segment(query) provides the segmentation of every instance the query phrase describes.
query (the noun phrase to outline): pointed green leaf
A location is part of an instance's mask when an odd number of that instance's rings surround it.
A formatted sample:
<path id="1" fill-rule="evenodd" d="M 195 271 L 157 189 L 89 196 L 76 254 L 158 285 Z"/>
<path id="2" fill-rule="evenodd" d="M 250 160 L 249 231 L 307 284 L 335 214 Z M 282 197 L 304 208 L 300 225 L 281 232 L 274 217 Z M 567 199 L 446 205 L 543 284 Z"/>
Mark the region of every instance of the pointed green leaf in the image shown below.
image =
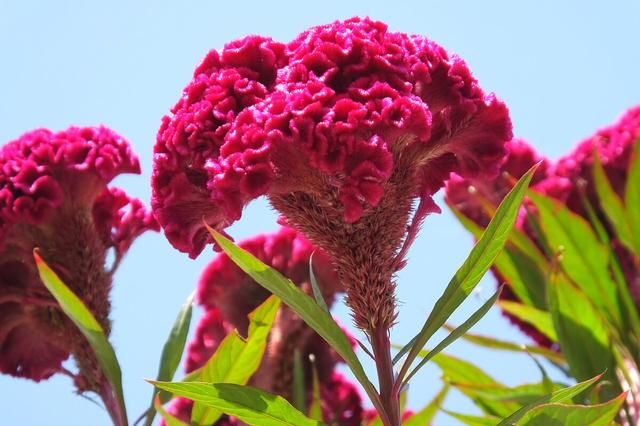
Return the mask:
<path id="1" fill-rule="evenodd" d="M 179 419 L 173 416 L 164 409 L 162 405 L 158 396 L 157 395 L 154 399 L 153 409 L 163 418 L 167 426 L 190 426 Z"/>
<path id="2" fill-rule="evenodd" d="M 612 226 L 619 241 L 630 250 L 633 251 L 637 249 L 635 245 L 632 230 L 627 217 L 623 202 L 614 190 L 604 170 L 599 157 L 596 152 L 593 161 L 593 175 L 596 192 L 599 198 L 600 206 L 604 211 L 608 221 Z"/>
<path id="3" fill-rule="evenodd" d="M 517 410 L 517 411 L 501 421 L 497 426 L 507 426 L 516 425 L 524 416 L 529 411 L 541 405 L 551 403 L 558 403 L 566 401 L 584 392 L 601 379 L 602 375 L 599 375 L 587 381 L 581 382 L 573 386 L 562 389 L 541 397 Z"/>
<path id="4" fill-rule="evenodd" d="M 499 418 L 494 416 L 475 416 L 458 413 L 447 410 L 441 410 L 446 414 L 456 419 L 463 424 L 467 426 L 495 426 L 499 422 Z"/>
<path id="5" fill-rule="evenodd" d="M 443 378 L 454 386 L 461 392 L 472 400 L 484 413 L 501 417 L 508 415 L 519 408 L 521 404 L 516 403 L 509 401 L 501 401 L 497 398 L 487 398 L 479 393 L 479 390 L 486 392 L 486 395 L 490 395 L 494 392 L 500 392 L 508 389 L 505 385 L 497 381 L 479 368 L 467 361 L 441 353 L 433 357 L 433 361 L 441 370 L 443 374 Z M 426 355 L 428 351 L 422 351 L 419 355 Z"/>
<path id="6" fill-rule="evenodd" d="M 425 426 L 430 424 L 442 405 L 450 387 L 446 384 L 440 391 L 426 406 L 403 422 L 403 426 Z"/>
<path id="7" fill-rule="evenodd" d="M 489 299 L 476 311 L 461 325 L 455 329 L 428 353 L 406 377 L 405 382 L 406 384 L 416 374 L 418 370 L 426 364 L 431 358 L 439 353 L 463 335 L 485 315 L 495 303 L 499 296 L 502 290 L 501 286 L 490 299 Z"/>
<path id="8" fill-rule="evenodd" d="M 400 380 L 404 379 L 412 364 L 418 354 L 437 330 L 443 325 L 449 317 L 470 294 L 500 253 L 507 239 L 515 221 L 523 198 L 533 174 L 537 168 L 537 164 L 529 170 L 518 182 L 501 203 L 497 210 L 495 215 L 463 264 L 458 270 L 448 285 L 443 294 L 438 300 L 412 346 L 399 374 Z"/>
<path id="9" fill-rule="evenodd" d="M 310 297 L 303 292 L 284 276 L 232 242 L 210 227 L 207 227 L 212 236 L 224 252 L 244 271 L 265 288 L 277 296 L 295 312 L 335 350 L 342 357 L 364 389 L 373 404 L 379 411 L 383 410 L 377 391 L 366 375 L 364 368 L 355 354 L 348 338 L 335 320 Z"/>
<path id="10" fill-rule="evenodd" d="M 310 359 L 312 367 L 312 396 L 311 403 L 309 409 L 309 417 L 315 420 L 323 421 L 322 405 L 320 389 L 320 384 L 314 355 L 310 355 Z"/>
<path id="11" fill-rule="evenodd" d="M 636 140 L 631 159 L 626 183 L 625 194 L 625 201 L 626 213 L 632 233 L 636 251 L 635 252 L 636 256 L 640 257 L 640 140 Z"/>
<path id="12" fill-rule="evenodd" d="M 558 340 L 555 329 L 554 330 L 552 319 L 549 312 L 540 310 L 530 306 L 515 302 L 505 301 L 499 301 L 498 306 L 508 313 L 522 321 L 533 326 L 552 341 L 557 342 Z"/>
<path id="13" fill-rule="evenodd" d="M 187 299 L 180 310 L 177 316 L 170 333 L 163 347 L 157 378 L 158 381 L 171 381 L 178 367 L 184 348 L 189 330 L 192 313 L 192 304 L 195 293 L 192 293 Z M 156 413 L 154 409 L 157 392 L 155 387 L 152 396 L 151 408 L 147 411 L 146 426 L 151 426 Z"/>
<path id="14" fill-rule="evenodd" d="M 600 313 L 587 298 L 584 294 L 564 279 L 562 274 L 553 274 L 547 290 L 549 299 L 549 305 L 555 329 L 557 333 L 562 352 L 566 358 L 573 377 L 580 381 L 588 379 L 600 372 L 607 370 L 611 380 L 616 383 L 615 372 L 615 357 L 609 337 L 609 330 Z"/>
<path id="15" fill-rule="evenodd" d="M 299 349 L 294 349 L 293 366 L 293 381 L 292 386 L 293 404 L 299 411 L 306 412 L 306 400 L 305 377 L 301 354 Z"/>
<path id="16" fill-rule="evenodd" d="M 470 333 L 466 333 L 461 337 L 465 340 L 476 345 L 491 349 L 508 351 L 512 352 L 529 353 L 542 356 L 551 361 L 558 364 L 564 364 L 566 361 L 561 353 L 543 347 L 532 345 L 517 344 L 512 342 L 502 340 L 489 336 Z M 453 327 L 445 325 L 446 330 L 452 331 Z"/>
<path id="17" fill-rule="evenodd" d="M 280 305 L 280 300 L 275 296 L 271 296 L 248 315 L 249 321 L 248 335 L 245 340 L 235 329 L 222 340 L 216 351 L 199 371 L 198 381 L 202 381 L 210 383 L 227 383 L 245 385 L 258 368 L 260 364 L 267 345 L 267 340 Z M 195 402 L 192 411 L 192 422 L 199 424 L 214 424 L 222 414 L 218 409 Z"/>
<path id="18" fill-rule="evenodd" d="M 127 424 L 127 417 L 122 386 L 121 371 L 115 352 L 105 335 L 102 327 L 81 299 L 77 297 L 45 262 L 39 254 L 38 249 L 34 249 L 33 253 L 40 277 L 45 286 L 58 302 L 63 312 L 71 319 L 88 341 L 105 376 L 111 385 L 113 396 L 118 403 L 118 413 L 111 412 L 113 407 L 109 410 L 115 424 Z"/>
<path id="19" fill-rule="evenodd" d="M 524 415 L 517 425 L 520 426 L 610 426 L 615 419 L 627 395 L 623 393 L 617 397 L 603 404 L 585 406 L 584 405 L 545 404 L 533 409 Z"/>
<path id="20" fill-rule="evenodd" d="M 552 254 L 562 253 L 559 264 L 568 277 L 586 293 L 593 302 L 598 304 L 598 308 L 607 314 L 610 320 L 615 324 L 621 324 L 622 318 L 621 308 L 618 302 L 617 285 L 610 275 L 609 264 L 609 250 L 600 241 L 588 222 L 582 217 L 574 213 L 557 200 L 531 192 L 530 197 L 538 209 L 541 227 Z"/>
<path id="21" fill-rule="evenodd" d="M 283 398 L 252 387 L 233 384 L 227 384 L 219 383 L 215 384 L 195 382 L 186 383 L 180 382 L 174 383 L 149 381 L 154 385 L 161 389 L 205 405 L 234 417 L 252 426 L 320 426 L 324 423 L 308 418 Z"/>

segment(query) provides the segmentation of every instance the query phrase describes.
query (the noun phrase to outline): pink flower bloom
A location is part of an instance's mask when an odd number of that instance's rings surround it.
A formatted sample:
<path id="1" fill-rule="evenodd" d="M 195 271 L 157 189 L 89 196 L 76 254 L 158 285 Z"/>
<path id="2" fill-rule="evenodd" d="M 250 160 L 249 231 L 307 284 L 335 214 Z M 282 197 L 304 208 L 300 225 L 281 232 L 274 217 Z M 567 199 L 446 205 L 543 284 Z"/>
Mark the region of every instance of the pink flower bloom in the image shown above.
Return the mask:
<path id="1" fill-rule="evenodd" d="M 255 35 L 229 44 L 219 53 L 212 50 L 195 72 L 194 77 L 170 115 L 163 120 L 155 149 L 152 205 L 169 241 L 178 249 L 196 257 L 210 240 L 201 219 L 221 230 L 240 218 L 244 206 L 257 196 L 266 195 L 285 220 L 336 259 L 338 273 L 345 284 L 356 324 L 364 330 L 389 326 L 395 319 L 394 274 L 404 263 L 403 257 L 425 215 L 438 209 L 430 197 L 443 186 L 451 171 L 469 177 L 493 172 L 504 153 L 503 144 L 511 138 L 511 126 L 505 104 L 482 91 L 463 61 L 424 37 L 388 32 L 385 24 L 367 19 L 356 18 L 312 28 L 285 45 Z M 413 225 L 408 226 L 414 201 L 421 200 Z"/>
<path id="2" fill-rule="evenodd" d="M 309 396 L 312 384 L 312 368 L 316 369 L 320 381 L 323 411 L 326 419 L 333 419 L 340 426 L 360 425 L 362 407 L 360 397 L 354 386 L 344 380 L 335 370 L 337 363 L 341 361 L 337 353 L 290 309 L 283 306 L 277 315 L 262 362 L 249 384 L 292 400 L 294 352 L 300 353 L 303 363 Z M 205 308 L 205 314 L 197 326 L 194 340 L 188 346 L 185 370 L 190 372 L 202 367 L 214 353 L 223 339 L 231 330 L 236 329 L 244 336 L 248 330 L 248 314 L 268 298 L 269 293 L 256 283 L 236 266 L 225 254 L 219 254 L 204 270 L 198 286 L 197 302 Z M 295 231 L 288 228 L 281 228 L 277 233 L 263 234 L 241 242 L 240 246 L 285 275 L 302 288 L 305 292 L 310 293 L 309 260 L 312 253 L 315 274 L 327 303 L 330 307 L 338 291 L 342 291 L 328 257 Z M 191 406 L 180 401 L 173 408 L 173 413 L 180 413 L 180 418 L 190 418 Z M 314 355 L 315 363 L 313 368 L 309 360 L 310 355 Z"/>
<path id="3" fill-rule="evenodd" d="M 32 131 L 3 146 L 0 152 L 0 372 L 39 381 L 61 370 L 61 363 L 72 353 L 81 371 L 75 380 L 80 390 L 96 390 L 98 374 L 93 356 L 85 340 L 60 310 L 41 282 L 33 261 L 32 250 L 38 246 L 45 260 L 52 265 L 66 283 L 85 303 L 108 332 L 111 328 L 108 316 L 110 308 L 111 271 L 104 268 L 107 250 L 114 248 L 117 263 L 136 237 L 148 229 L 158 230 L 158 224 L 137 199 L 132 199 L 119 189 L 106 186 L 119 173 L 140 173 L 139 163 L 128 142 L 114 132 L 104 127 L 72 127 L 57 134 L 44 129 Z"/>

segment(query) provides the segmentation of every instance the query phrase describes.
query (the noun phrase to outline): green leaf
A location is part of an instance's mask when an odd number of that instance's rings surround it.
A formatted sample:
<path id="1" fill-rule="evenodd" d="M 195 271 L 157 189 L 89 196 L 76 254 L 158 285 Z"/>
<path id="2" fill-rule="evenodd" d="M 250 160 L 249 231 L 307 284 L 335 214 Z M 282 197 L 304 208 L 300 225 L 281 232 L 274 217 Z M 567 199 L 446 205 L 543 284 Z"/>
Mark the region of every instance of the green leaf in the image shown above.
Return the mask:
<path id="1" fill-rule="evenodd" d="M 585 406 L 581 405 L 547 404 L 542 405 L 533 409 L 524 415 L 518 423 L 518 426 L 582 426 L 586 425 L 593 426 L 608 426 L 613 423 L 627 395 L 623 393 L 617 397 L 603 404 Z"/>
<path id="2" fill-rule="evenodd" d="M 637 140 L 631 157 L 626 184 L 625 193 L 625 203 L 626 211 L 636 248 L 635 254 L 640 257 L 640 140 Z"/>
<path id="3" fill-rule="evenodd" d="M 612 187 L 607 177 L 599 157 L 596 152 L 593 161 L 593 166 L 592 170 L 596 192 L 598 196 L 600 206 L 603 210 L 609 222 L 612 226 L 619 241 L 631 251 L 637 251 L 639 250 L 634 243 L 633 233 L 627 217 L 623 203 Z"/>
<path id="4" fill-rule="evenodd" d="M 573 386 L 562 389 L 541 397 L 517 410 L 517 411 L 501 421 L 497 426 L 505 426 L 516 425 L 524 416 L 529 411 L 543 404 L 564 402 L 584 392 L 588 389 L 602 377 L 602 374 L 586 381 L 581 382 Z"/>
<path id="5" fill-rule="evenodd" d="M 163 382 L 149 381 L 154 385 L 161 389 L 205 405 L 234 417 L 252 426 L 319 426 L 324 424 L 318 421 L 310 419 L 295 408 L 283 398 L 252 387 L 233 384 L 216 383 L 216 384 L 193 382 L 188 383 L 178 382 Z"/>
<path id="6" fill-rule="evenodd" d="M 537 164 L 529 170 L 518 182 L 501 203 L 491 221 L 467 258 L 449 283 L 442 296 L 438 300 L 421 330 L 416 336 L 416 339 L 399 373 L 399 379 L 403 380 L 411 365 L 420 351 L 437 330 L 444 324 L 449 317 L 470 294 L 500 253 L 508 237 L 517 216 L 521 203 L 533 174 L 537 168 Z"/>
<path id="7" fill-rule="evenodd" d="M 309 273 L 312 290 L 315 299 L 317 304 L 329 314 L 329 309 L 322 294 L 313 269 L 313 252 L 309 259 Z"/>
<path id="8" fill-rule="evenodd" d="M 484 417 L 468 415 L 454 412 L 447 410 L 441 410 L 445 413 L 461 422 L 463 424 L 469 426 L 494 426 L 501 420 L 497 417 L 493 416 L 482 416 Z"/>
<path id="9" fill-rule="evenodd" d="M 222 340 L 216 351 L 199 371 L 198 381 L 213 383 L 225 383 L 245 385 L 258 368 L 260 364 L 267 345 L 267 340 L 280 305 L 280 300 L 275 296 L 271 296 L 248 315 L 249 321 L 248 335 L 245 340 L 235 329 Z M 220 411 L 208 406 L 195 402 L 192 411 L 192 422 L 199 424 L 214 424 L 222 414 Z"/>
<path id="10" fill-rule="evenodd" d="M 304 320 L 306 324 L 319 334 L 342 357 L 364 389 L 373 404 L 379 412 L 383 411 L 379 397 L 375 388 L 368 378 L 359 360 L 355 354 L 348 338 L 335 320 L 310 297 L 303 292 L 284 276 L 232 242 L 213 229 L 207 226 L 209 231 L 222 250 L 244 271 L 258 283 L 277 296 Z"/>
<path id="11" fill-rule="evenodd" d="M 117 407 L 108 407 L 111 416 L 116 425 L 124 425 L 128 423 L 122 385 L 121 370 L 114 350 L 105 335 L 102 327 L 81 299 L 77 297 L 45 262 L 41 257 L 37 248 L 33 252 L 40 277 L 43 283 L 59 304 L 62 310 L 78 328 L 88 341 L 105 376 L 111 385 L 111 390 L 117 403 Z M 106 399 L 104 404 L 108 405 Z"/>
<path id="12" fill-rule="evenodd" d="M 320 390 L 320 384 L 318 375 L 317 368 L 315 361 L 315 356 L 310 355 L 310 359 L 312 367 L 312 398 L 309 410 L 308 416 L 314 420 L 323 421 L 322 404 Z"/>
<path id="13" fill-rule="evenodd" d="M 531 306 L 525 305 L 520 303 L 507 301 L 499 301 L 498 306 L 506 312 L 524 322 L 533 326 L 552 341 L 557 342 L 558 340 L 555 329 L 554 330 L 552 319 L 549 312 L 537 309 Z"/>
<path id="14" fill-rule="evenodd" d="M 293 404 L 299 411 L 306 412 L 306 401 L 305 378 L 303 365 L 300 351 L 296 348 L 294 351 L 293 364 L 293 381 L 292 386 Z"/>
<path id="15" fill-rule="evenodd" d="M 548 262 L 534 244 L 525 236 L 514 228 L 503 250 L 498 256 L 493 265 L 508 284 L 511 290 L 521 301 L 539 308 L 546 308 L 546 297 L 544 291 L 545 278 L 542 271 L 546 270 Z M 454 207 L 450 206 L 454 214 L 465 228 L 476 238 L 480 238 L 484 229 L 465 216 Z"/>
<path id="16" fill-rule="evenodd" d="M 163 347 L 157 378 L 158 381 L 171 381 L 178 367 L 184 348 L 189 330 L 192 313 L 192 306 L 195 293 L 192 293 L 187 299 L 180 310 L 177 316 L 170 333 Z M 157 392 L 155 387 L 152 396 L 151 408 L 147 411 L 146 426 L 151 426 L 156 413 L 154 409 Z"/>
<path id="17" fill-rule="evenodd" d="M 453 385 L 461 392 L 468 397 L 480 408 L 487 414 L 503 417 L 510 414 L 522 405 L 509 401 L 500 401 L 499 398 L 487 398 L 486 395 L 491 395 L 496 392 L 502 392 L 508 390 L 505 385 L 497 381 L 476 366 L 468 362 L 450 355 L 441 353 L 433 357 L 433 361 L 441 370 L 443 374 L 443 379 Z M 421 351 L 420 355 L 426 355 L 428 351 Z M 480 391 L 485 392 L 483 395 Z"/>
<path id="18" fill-rule="evenodd" d="M 440 391 L 426 406 L 403 422 L 403 426 L 424 426 L 430 424 L 442 405 L 449 390 L 449 385 L 445 385 Z"/>
<path id="19" fill-rule="evenodd" d="M 600 313 L 581 291 L 565 280 L 563 274 L 552 274 L 552 278 L 547 289 L 551 314 L 562 352 L 566 358 L 573 377 L 580 381 L 590 378 L 598 373 L 606 370 L 612 382 L 617 382 L 615 375 L 615 357 L 609 337 L 609 330 Z"/>
<path id="20" fill-rule="evenodd" d="M 164 419 L 167 426 L 190 426 L 179 419 L 173 416 L 164 409 L 162 405 L 158 396 L 154 397 L 153 411 L 158 413 Z"/>
<path id="21" fill-rule="evenodd" d="M 565 364 L 566 360 L 562 354 L 543 347 L 532 345 L 517 344 L 512 342 L 502 340 L 489 336 L 470 333 L 466 333 L 461 337 L 465 340 L 479 346 L 491 349 L 523 353 L 529 353 L 542 356 L 554 363 L 559 364 Z M 452 330 L 452 327 L 445 325 L 446 330 Z"/>
<path id="22" fill-rule="evenodd" d="M 418 370 L 426 364 L 431 358 L 439 353 L 463 335 L 485 315 L 495 303 L 499 296 L 502 290 L 501 286 L 491 298 L 487 300 L 484 304 L 467 319 L 464 323 L 454 330 L 428 353 L 408 375 L 405 380 L 405 385 L 416 374 Z"/>
<path id="23" fill-rule="evenodd" d="M 531 192 L 530 197 L 538 209 L 541 227 L 552 254 L 562 253 L 559 263 L 566 275 L 588 295 L 589 299 L 596 303 L 598 308 L 607 314 L 608 318 L 615 324 L 621 324 L 622 318 L 621 306 L 618 302 L 618 287 L 610 275 L 609 264 L 608 248 L 602 244 L 592 228 L 584 218 L 574 213 L 557 200 Z"/>

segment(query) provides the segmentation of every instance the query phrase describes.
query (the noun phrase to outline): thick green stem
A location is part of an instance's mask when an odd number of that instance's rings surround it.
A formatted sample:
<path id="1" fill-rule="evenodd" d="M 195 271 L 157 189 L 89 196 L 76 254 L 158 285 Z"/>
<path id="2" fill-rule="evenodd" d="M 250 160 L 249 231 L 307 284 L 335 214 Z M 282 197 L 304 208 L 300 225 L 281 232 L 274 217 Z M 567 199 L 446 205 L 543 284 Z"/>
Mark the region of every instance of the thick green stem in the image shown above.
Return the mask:
<path id="1" fill-rule="evenodd" d="M 378 377 L 381 401 L 386 413 L 389 422 L 387 426 L 401 426 L 401 416 L 399 404 L 399 393 L 395 388 L 395 381 L 390 346 L 389 330 L 385 326 L 372 330 L 371 335 L 371 339 Z"/>

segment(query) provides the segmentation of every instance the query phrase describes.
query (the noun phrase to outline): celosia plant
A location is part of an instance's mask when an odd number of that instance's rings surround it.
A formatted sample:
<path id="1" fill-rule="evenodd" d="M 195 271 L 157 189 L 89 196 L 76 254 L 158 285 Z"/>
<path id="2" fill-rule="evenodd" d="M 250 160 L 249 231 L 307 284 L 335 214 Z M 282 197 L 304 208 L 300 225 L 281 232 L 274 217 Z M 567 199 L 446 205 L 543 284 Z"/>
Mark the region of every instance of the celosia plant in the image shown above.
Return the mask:
<path id="1" fill-rule="evenodd" d="M 211 239 L 202 220 L 221 231 L 239 218 L 246 203 L 265 194 L 287 224 L 294 227 L 335 259 L 334 265 L 346 291 L 355 324 L 368 335 L 377 363 L 382 396 L 395 425 L 400 421 L 391 362 L 388 331 L 396 319 L 395 274 L 404 264 L 406 253 L 425 215 L 438 210 L 431 198 L 452 171 L 467 176 L 491 175 L 504 152 L 503 144 L 511 138 L 511 125 L 505 104 L 483 92 L 462 60 L 424 37 L 388 32 L 386 25 L 366 19 L 356 18 L 310 29 L 286 45 L 263 37 L 251 36 L 228 44 L 221 52 L 211 51 L 194 73 L 194 77 L 170 115 L 164 118 L 155 147 L 152 207 L 171 244 L 195 258 Z M 411 218 L 414 201 L 420 203 Z"/>
<path id="2" fill-rule="evenodd" d="M 533 181 L 531 199 L 523 208 L 513 237 L 501 259 L 495 264 L 494 273 L 499 282 L 506 282 L 510 291 L 503 293 L 505 299 L 519 303 L 502 303 L 507 315 L 527 334 L 540 344 L 560 351 L 572 376 L 579 380 L 608 369 L 611 385 L 600 388 L 600 397 L 607 397 L 622 389 L 628 390 L 627 404 L 620 413 L 619 420 L 624 424 L 637 424 L 640 393 L 638 346 L 640 291 L 640 223 L 638 216 L 640 165 L 638 154 L 640 135 L 640 106 L 630 109 L 614 124 L 579 143 L 572 152 L 553 163 L 547 161 Z M 507 145 L 509 153 L 501 168 L 501 178 L 490 185 L 468 179 L 456 178 L 447 184 L 447 200 L 473 232 L 473 224 L 483 226 L 503 195 L 530 164 L 540 160 L 531 147 L 520 141 L 514 141 Z M 553 325 L 553 330 L 544 325 L 544 320 Z M 585 350 L 590 353 L 588 361 L 583 355 Z M 537 313 L 532 317 L 530 308 L 535 308 Z"/>
<path id="3" fill-rule="evenodd" d="M 362 419 L 362 405 L 358 391 L 334 369 L 341 360 L 332 348 L 287 307 L 283 307 L 279 312 L 273 325 L 267 347 L 259 368 L 253 375 L 249 384 L 285 397 L 294 403 L 294 364 L 297 355 L 303 364 L 304 393 L 305 405 L 312 403 L 314 374 L 317 374 L 323 417 L 327 422 L 340 426 L 360 426 Z M 246 337 L 248 330 L 248 314 L 266 300 L 270 294 L 256 283 L 224 254 L 219 254 L 203 271 L 197 290 L 197 302 L 206 310 L 196 329 L 196 335 L 187 348 L 185 371 L 190 373 L 204 366 L 215 352 L 223 338 L 234 328 Z M 322 252 L 316 251 L 310 243 L 292 229 L 282 228 L 273 234 L 263 234 L 241 242 L 240 246 L 297 283 L 306 293 L 312 293 L 309 272 L 309 264 L 312 253 L 315 273 L 327 305 L 332 305 L 337 293 L 341 291 L 329 260 Z M 187 422 L 191 421 L 191 403 L 178 399 L 168 412 Z M 215 425 L 231 423 L 223 418 Z"/>
<path id="4" fill-rule="evenodd" d="M 73 127 L 56 133 L 43 129 L 32 131 L 3 146 L 0 155 L 0 372 L 39 381 L 58 373 L 70 374 L 79 392 L 93 391 L 104 397 L 109 386 L 86 340 L 61 311 L 56 301 L 41 283 L 31 252 L 38 247 L 41 254 L 57 270 L 69 287 L 86 305 L 108 334 L 111 328 L 109 295 L 115 268 L 135 238 L 147 230 L 159 230 L 156 221 L 137 199 L 132 199 L 119 189 L 107 186 L 113 178 L 122 173 L 140 173 L 139 162 L 127 141 L 113 131 L 103 127 Z M 71 354 L 74 358 L 79 372 L 71 373 L 61 365 Z M 114 249 L 115 259 L 113 266 L 106 265 L 107 252 Z"/>
<path id="5" fill-rule="evenodd" d="M 140 202 L 108 184 L 120 173 L 140 173 L 139 162 L 124 139 L 105 127 L 73 128 L 57 133 L 41 129 L 24 135 L 0 149 L 0 372 L 40 381 L 60 372 L 71 376 L 78 391 L 99 393 L 115 426 L 129 425 L 120 367 L 108 337 L 111 330 L 109 297 L 113 274 L 135 238 L 147 230 L 162 230 L 173 247 L 195 259 L 210 242 L 221 251 L 203 272 L 195 295 L 204 312 L 186 355 L 186 378 L 172 383 L 185 347 L 192 313 L 193 295 L 185 302 L 164 345 L 150 407 L 135 422 L 151 426 L 157 411 L 168 425 L 424 426 L 430 423 L 448 391 L 449 382 L 429 405 L 415 412 L 403 408 L 409 382 L 427 361 L 435 361 L 449 381 L 475 397 L 488 416 L 471 422 L 529 425 L 568 418 L 588 424 L 594 417 L 608 423 L 618 411 L 624 394 L 595 406 L 554 405 L 574 398 L 581 403 L 600 402 L 624 389 L 639 390 L 640 317 L 628 291 L 637 297 L 640 243 L 639 196 L 640 165 L 625 173 L 632 140 L 638 136 L 638 110 L 631 111 L 621 124 L 584 143 L 574 155 L 554 165 L 542 161 L 524 142 L 512 139 L 510 116 L 504 103 L 481 88 L 463 60 L 423 36 L 391 32 L 385 24 L 365 18 L 354 18 L 308 29 L 286 44 L 253 34 L 207 54 L 169 114 L 163 118 L 153 151 L 152 214 Z M 501 288 L 464 322 L 430 350 L 424 349 L 496 260 L 495 273 L 509 283 L 502 306 L 516 322 L 539 334 L 538 341 L 559 347 L 530 349 L 562 365 L 565 360 L 580 383 L 568 388 L 548 380 L 509 390 L 473 366 L 441 352 L 482 318 L 500 296 Z M 396 278 L 427 214 L 440 212 L 432 197 L 447 184 L 449 200 L 479 241 L 444 290 L 416 336 L 392 357 L 389 333 L 397 319 Z M 280 215 L 282 229 L 233 245 L 224 231 L 242 216 L 246 204 L 263 195 Z M 329 311 L 341 292 L 364 339 L 355 340 L 336 323 Z M 559 229 L 570 235 L 583 233 L 599 244 L 581 260 Z M 357 346 L 376 363 L 377 386 L 372 383 L 354 350 Z M 374 407 L 366 410 L 357 387 L 337 371 L 346 364 Z M 588 355 L 604 363 L 580 364 L 580 339 L 597 342 Z M 601 366 L 608 368 L 607 382 L 586 397 L 584 391 L 598 380 Z M 632 423 L 640 405 L 630 400 L 620 418 Z M 600 282 L 574 291 L 591 272 Z M 519 209 L 530 181 L 534 187 L 529 203 Z M 79 369 L 71 373 L 62 364 L 71 355 Z M 583 322 L 572 337 L 575 311 Z M 515 222 L 515 237 L 500 256 Z M 556 336 L 544 318 L 550 310 Z M 602 259 L 617 259 L 602 270 Z M 555 196 L 551 202 L 534 191 Z M 594 222 L 592 235 L 584 218 Z"/>

